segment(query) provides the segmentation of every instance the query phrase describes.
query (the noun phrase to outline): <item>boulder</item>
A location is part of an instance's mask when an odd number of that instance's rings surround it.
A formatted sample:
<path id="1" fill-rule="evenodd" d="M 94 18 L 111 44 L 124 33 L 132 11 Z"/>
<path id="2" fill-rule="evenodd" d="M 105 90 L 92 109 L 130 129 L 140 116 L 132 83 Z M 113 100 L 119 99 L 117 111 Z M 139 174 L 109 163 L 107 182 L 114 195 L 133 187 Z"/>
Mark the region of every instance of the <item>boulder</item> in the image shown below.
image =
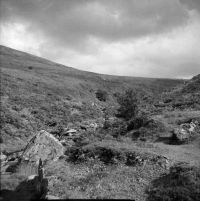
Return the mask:
<path id="1" fill-rule="evenodd" d="M 197 133 L 199 133 L 198 124 L 198 122 L 193 122 L 193 121 L 190 123 L 186 123 L 182 124 L 177 128 L 175 128 L 172 132 L 173 136 L 172 136 L 174 140 L 175 140 L 181 143 L 187 142 L 192 137 Z"/>
<path id="2" fill-rule="evenodd" d="M 177 141 L 181 143 L 188 141 L 190 137 L 190 133 L 186 130 L 182 128 L 175 128 L 173 131 L 173 138 Z"/>
<path id="3" fill-rule="evenodd" d="M 6 160 L 7 158 L 7 156 L 2 153 L 0 155 L 0 161 L 2 162 Z"/>
<path id="4" fill-rule="evenodd" d="M 25 148 L 23 153 L 22 154 L 22 159 L 35 162 L 39 161 L 40 158 L 43 162 L 45 162 L 53 160 L 55 161 L 56 160 L 64 153 L 64 148 L 58 139 L 57 139 L 51 134 L 43 130 L 41 131 L 31 139 Z"/>

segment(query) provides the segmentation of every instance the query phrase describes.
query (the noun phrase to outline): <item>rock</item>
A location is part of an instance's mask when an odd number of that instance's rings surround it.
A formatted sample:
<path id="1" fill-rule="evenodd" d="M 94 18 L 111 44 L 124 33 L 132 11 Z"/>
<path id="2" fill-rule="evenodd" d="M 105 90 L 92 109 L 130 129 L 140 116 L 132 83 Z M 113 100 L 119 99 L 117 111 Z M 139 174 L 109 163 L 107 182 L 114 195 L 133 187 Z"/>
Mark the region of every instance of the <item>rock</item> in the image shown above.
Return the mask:
<path id="1" fill-rule="evenodd" d="M 175 128 L 173 131 L 173 136 L 176 140 L 180 142 L 184 142 L 188 140 L 189 140 L 190 135 L 191 134 L 184 129 L 182 128 Z"/>
<path id="2" fill-rule="evenodd" d="M 36 176 L 37 178 L 37 175 L 30 175 L 29 177 L 28 175 L 27 181 L 35 179 Z"/>
<path id="3" fill-rule="evenodd" d="M 52 195 L 46 195 L 45 199 L 50 200 L 59 200 L 60 198 L 56 196 Z"/>
<path id="4" fill-rule="evenodd" d="M 188 141 L 191 137 L 197 133 L 199 133 L 198 128 L 198 122 L 195 122 L 194 124 L 193 120 L 191 123 L 185 123 L 180 125 L 179 128 L 175 128 L 172 132 L 173 136 L 172 136 L 174 140 L 176 140 L 182 143 Z"/>
<path id="5" fill-rule="evenodd" d="M 78 131 L 74 129 L 71 129 L 66 132 L 68 133 L 76 133 Z"/>
<path id="6" fill-rule="evenodd" d="M 94 129 L 94 132 L 98 127 L 97 123 L 91 123 L 89 126 L 89 127 Z"/>
<path id="7" fill-rule="evenodd" d="M 51 134 L 43 130 L 42 130 L 30 140 L 23 152 L 22 155 L 22 159 L 36 162 L 40 159 L 44 162 L 50 161 L 53 160 L 55 161 L 56 160 L 64 153 L 64 148 L 60 142 Z"/>
<path id="8" fill-rule="evenodd" d="M 192 121 L 190 124 L 189 132 L 191 133 L 195 131 L 196 125 L 196 123 L 195 125 Z"/>
<path id="9" fill-rule="evenodd" d="M 67 135 L 71 136 L 76 133 L 77 133 L 77 130 L 73 129 L 71 129 L 67 130 L 69 129 L 65 129 L 62 135 Z"/>
<path id="10" fill-rule="evenodd" d="M 164 156 L 159 156 L 158 159 L 158 161 L 157 161 L 159 165 L 163 168 L 168 169 L 170 168 L 170 163 L 168 158 Z"/>
<path id="11" fill-rule="evenodd" d="M 21 149 L 20 151 L 17 151 L 12 153 L 8 155 L 7 160 L 10 161 L 14 161 L 20 158 L 20 156 L 22 153 Z"/>
<path id="12" fill-rule="evenodd" d="M 0 155 L 0 161 L 2 162 L 6 160 L 7 158 L 7 156 L 2 153 Z"/>
<path id="13" fill-rule="evenodd" d="M 61 140 L 60 143 L 64 146 L 66 146 L 66 142 L 65 139 Z"/>

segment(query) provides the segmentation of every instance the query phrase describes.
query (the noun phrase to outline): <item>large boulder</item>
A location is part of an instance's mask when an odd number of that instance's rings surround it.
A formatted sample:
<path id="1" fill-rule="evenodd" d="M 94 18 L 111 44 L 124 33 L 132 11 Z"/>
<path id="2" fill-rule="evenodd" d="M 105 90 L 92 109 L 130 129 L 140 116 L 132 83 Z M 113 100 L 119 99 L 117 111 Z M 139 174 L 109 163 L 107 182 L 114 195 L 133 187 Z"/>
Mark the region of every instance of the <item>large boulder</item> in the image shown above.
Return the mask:
<path id="1" fill-rule="evenodd" d="M 172 139 L 177 142 L 182 143 L 188 142 L 189 140 L 197 134 L 199 133 L 199 128 L 198 123 L 197 121 L 193 122 L 193 121 L 190 123 L 186 123 L 182 124 L 177 128 L 175 128 L 172 132 L 173 136 L 172 134 Z"/>
<path id="2" fill-rule="evenodd" d="M 64 148 L 58 139 L 57 139 L 51 134 L 43 130 L 41 131 L 31 139 L 25 148 L 23 153 L 22 155 L 22 159 L 34 162 L 38 162 L 40 158 L 43 162 L 45 162 L 53 160 L 55 161 L 56 160 L 64 153 Z"/>

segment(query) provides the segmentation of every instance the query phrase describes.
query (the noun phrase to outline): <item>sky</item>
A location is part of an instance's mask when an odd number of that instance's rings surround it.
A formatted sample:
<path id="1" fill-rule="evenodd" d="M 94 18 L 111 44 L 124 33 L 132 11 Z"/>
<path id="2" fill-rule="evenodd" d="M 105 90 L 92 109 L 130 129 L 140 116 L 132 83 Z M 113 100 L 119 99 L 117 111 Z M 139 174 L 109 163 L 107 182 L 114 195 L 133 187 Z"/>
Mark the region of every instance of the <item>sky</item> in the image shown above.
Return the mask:
<path id="1" fill-rule="evenodd" d="M 83 70 L 106 74 L 146 77 L 175 78 L 190 78 L 195 75 L 200 73 L 200 0 L 0 0 L 0 44 L 46 58 L 65 65 Z"/>

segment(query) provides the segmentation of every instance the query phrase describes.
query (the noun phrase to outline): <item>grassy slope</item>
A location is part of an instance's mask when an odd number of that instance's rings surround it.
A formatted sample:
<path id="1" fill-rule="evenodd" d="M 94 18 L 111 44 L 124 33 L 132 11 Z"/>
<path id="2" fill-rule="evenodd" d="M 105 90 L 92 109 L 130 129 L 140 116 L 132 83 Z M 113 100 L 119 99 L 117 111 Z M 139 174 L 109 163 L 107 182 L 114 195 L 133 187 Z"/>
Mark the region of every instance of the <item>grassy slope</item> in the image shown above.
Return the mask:
<path id="1" fill-rule="evenodd" d="M 192 78 L 192 79 L 185 82 L 179 86 L 175 87 L 174 89 L 169 92 L 163 93 L 163 96 L 164 102 L 168 102 L 171 98 L 171 102 L 169 102 L 169 106 L 170 104 L 173 108 L 186 109 L 191 108 L 195 109 L 200 110 L 200 74 L 197 75 Z"/>
<path id="2" fill-rule="evenodd" d="M 22 146 L 23 142 L 34 133 L 41 129 L 47 129 L 49 122 L 54 121 L 65 126 L 67 126 L 69 122 L 75 123 L 80 122 L 84 119 L 90 119 L 99 118 L 102 116 L 101 107 L 115 105 L 115 101 L 113 97 L 113 93 L 123 91 L 127 88 L 137 88 L 147 90 L 151 93 L 160 93 L 160 92 L 173 87 L 182 82 L 181 80 L 157 79 L 147 78 L 125 77 L 104 75 L 83 71 L 68 67 L 22 52 L 2 46 L 0 48 L 1 74 L 1 92 L 2 122 L 1 126 L 2 130 L 2 136 L 7 148 L 13 149 Z M 103 103 L 97 100 L 95 96 L 95 91 L 98 89 L 102 89 L 107 91 L 109 95 L 109 101 Z"/>

